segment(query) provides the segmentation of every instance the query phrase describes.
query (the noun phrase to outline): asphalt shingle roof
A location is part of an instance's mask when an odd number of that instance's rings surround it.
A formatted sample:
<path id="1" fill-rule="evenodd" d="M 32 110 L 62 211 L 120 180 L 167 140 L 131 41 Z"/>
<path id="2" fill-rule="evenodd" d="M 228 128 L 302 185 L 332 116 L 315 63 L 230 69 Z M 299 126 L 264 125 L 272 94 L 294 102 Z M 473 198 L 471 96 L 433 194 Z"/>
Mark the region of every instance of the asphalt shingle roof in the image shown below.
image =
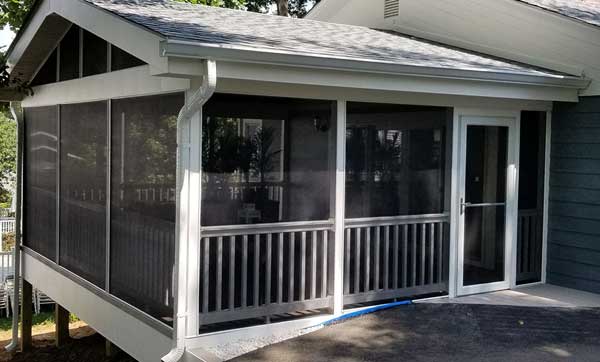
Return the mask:
<path id="1" fill-rule="evenodd" d="M 517 0 L 532 5 L 569 17 L 597 26 L 600 26 L 600 0 Z"/>
<path id="2" fill-rule="evenodd" d="M 168 0 L 84 0 L 94 5 L 142 26 L 167 38 L 194 42 L 199 44 L 251 51 L 292 54 L 394 64 L 409 66 L 440 68 L 553 77 L 562 77 L 563 74 L 491 57 L 414 38 L 405 35 L 357 26 L 337 24 L 304 19 L 289 18 L 179 2 Z"/>

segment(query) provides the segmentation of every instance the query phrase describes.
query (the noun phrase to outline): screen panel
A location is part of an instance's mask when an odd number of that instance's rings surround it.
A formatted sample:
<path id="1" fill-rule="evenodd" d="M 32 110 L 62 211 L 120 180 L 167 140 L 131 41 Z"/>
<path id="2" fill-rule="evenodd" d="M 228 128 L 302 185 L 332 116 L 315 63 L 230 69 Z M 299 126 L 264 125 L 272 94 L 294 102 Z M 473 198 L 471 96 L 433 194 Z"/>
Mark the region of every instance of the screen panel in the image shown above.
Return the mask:
<path id="1" fill-rule="evenodd" d="M 57 50 L 55 49 L 45 62 L 31 82 L 31 86 L 36 86 L 53 83 L 57 81 Z"/>
<path id="2" fill-rule="evenodd" d="M 170 323 L 173 315 L 173 274 L 175 257 L 176 175 L 177 133 L 177 115 L 184 102 L 183 93 L 148 97 L 114 100 L 112 104 L 111 169 L 111 282 L 111 293 L 166 323 Z"/>
<path id="3" fill-rule="evenodd" d="M 326 220 L 330 218 L 330 191 L 333 172 L 330 166 L 335 154 L 334 103 L 327 101 L 217 94 L 208 101 L 203 111 L 203 161 L 202 222 L 203 226 L 273 223 L 281 222 Z"/>
<path id="4" fill-rule="evenodd" d="M 348 108 L 346 138 L 346 218 L 355 218 L 412 215 L 443 213 L 445 207 L 447 135 L 448 110 L 446 108 L 360 103 L 350 102 Z"/>
<path id="5" fill-rule="evenodd" d="M 111 47 L 111 71 L 116 71 L 143 65 L 145 64 L 143 61 L 121 49 L 113 45 Z"/>
<path id="6" fill-rule="evenodd" d="M 24 230 L 23 240 L 24 245 L 52 260 L 56 260 L 57 185 L 58 107 L 50 106 L 51 107 L 28 108 L 24 109 L 25 125 L 24 184 L 23 208 L 24 218 L 23 222 Z"/>
<path id="7" fill-rule="evenodd" d="M 83 33 L 83 49 L 81 50 L 83 53 L 83 77 L 104 73 L 108 71 L 107 67 L 108 57 L 108 42 L 89 32 L 84 30 Z"/>
<path id="8" fill-rule="evenodd" d="M 79 35 L 80 31 L 79 27 L 73 25 L 63 38 L 60 44 L 59 55 L 60 61 L 59 68 L 59 73 L 60 81 L 64 81 L 79 78 L 79 56 L 80 48 Z"/>
<path id="9" fill-rule="evenodd" d="M 105 288 L 106 222 L 107 151 L 107 102 L 94 102 L 61 106 L 60 134 L 61 138 L 60 167 L 60 258 L 60 265 L 100 287 Z"/>

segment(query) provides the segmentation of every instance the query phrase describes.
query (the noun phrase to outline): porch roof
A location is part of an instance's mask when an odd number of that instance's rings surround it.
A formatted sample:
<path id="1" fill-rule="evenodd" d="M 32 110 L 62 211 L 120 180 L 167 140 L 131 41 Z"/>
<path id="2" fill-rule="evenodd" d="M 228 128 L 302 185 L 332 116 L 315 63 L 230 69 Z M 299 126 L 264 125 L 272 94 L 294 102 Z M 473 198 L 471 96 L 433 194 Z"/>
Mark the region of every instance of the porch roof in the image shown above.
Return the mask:
<path id="1" fill-rule="evenodd" d="M 571 18 L 593 25 L 600 27 L 600 0 L 518 0 L 518 1 L 544 9 Z"/>
<path id="2" fill-rule="evenodd" d="M 377 66 L 385 66 L 389 71 L 396 66 L 408 73 L 412 70 L 427 69 L 438 71 L 440 76 L 452 76 L 452 72 L 474 72 L 491 78 L 491 75 L 522 76 L 547 80 L 548 84 L 584 88 L 585 83 L 582 78 L 505 60 L 412 37 L 403 34 L 357 26 L 283 17 L 177 2 L 169 0 L 84 0 L 93 5 L 110 12 L 166 38 L 166 44 L 173 44 L 200 47 L 207 56 L 227 53 L 275 56 L 285 56 L 293 59 L 308 58 L 320 65 L 327 61 L 344 61 L 362 64 L 362 70 L 376 70 Z M 178 55 L 169 53 L 168 47 L 163 47 L 163 55 Z M 259 61 L 251 56 L 250 60 Z M 511 81 L 518 82 L 514 77 Z"/>

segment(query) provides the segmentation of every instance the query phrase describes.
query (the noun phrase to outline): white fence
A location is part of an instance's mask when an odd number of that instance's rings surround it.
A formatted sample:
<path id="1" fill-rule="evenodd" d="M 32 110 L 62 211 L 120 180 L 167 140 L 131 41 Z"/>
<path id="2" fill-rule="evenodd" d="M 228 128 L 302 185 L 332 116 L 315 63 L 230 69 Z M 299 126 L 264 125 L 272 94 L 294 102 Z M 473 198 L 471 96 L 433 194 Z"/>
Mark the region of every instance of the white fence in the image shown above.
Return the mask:
<path id="1" fill-rule="evenodd" d="M 5 282 L 7 276 L 14 276 L 14 254 L 12 250 L 8 252 L 0 252 L 0 284 Z"/>

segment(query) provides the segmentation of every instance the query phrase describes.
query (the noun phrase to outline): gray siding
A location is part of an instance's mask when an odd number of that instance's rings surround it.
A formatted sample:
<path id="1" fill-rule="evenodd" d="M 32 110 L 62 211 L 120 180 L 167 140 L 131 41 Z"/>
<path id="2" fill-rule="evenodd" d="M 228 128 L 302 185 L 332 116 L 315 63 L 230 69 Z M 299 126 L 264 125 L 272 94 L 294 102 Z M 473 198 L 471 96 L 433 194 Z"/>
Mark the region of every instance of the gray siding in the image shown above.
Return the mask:
<path id="1" fill-rule="evenodd" d="M 548 283 L 594 292 L 600 293 L 600 97 L 584 97 L 579 104 L 567 103 L 555 103 L 552 126 L 551 172 L 550 177 L 549 230 L 547 276 Z"/>

